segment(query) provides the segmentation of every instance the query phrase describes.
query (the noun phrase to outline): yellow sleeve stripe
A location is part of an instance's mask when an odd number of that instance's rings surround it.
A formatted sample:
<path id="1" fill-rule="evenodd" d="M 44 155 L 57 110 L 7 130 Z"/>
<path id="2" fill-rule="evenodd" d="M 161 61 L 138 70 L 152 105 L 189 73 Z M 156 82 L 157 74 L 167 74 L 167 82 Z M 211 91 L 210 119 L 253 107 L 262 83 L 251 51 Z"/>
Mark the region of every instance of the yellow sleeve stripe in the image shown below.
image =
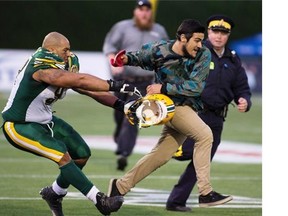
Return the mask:
<path id="1" fill-rule="evenodd" d="M 35 58 L 34 68 L 35 67 L 37 67 L 43 65 L 48 65 L 52 67 L 53 68 L 58 69 L 56 68 L 65 69 L 65 62 L 61 62 L 54 60 L 39 58 Z"/>
<path id="2" fill-rule="evenodd" d="M 45 157 L 50 159 L 56 162 L 59 162 L 63 156 L 65 154 L 64 153 L 51 149 L 48 148 L 42 145 L 38 142 L 27 138 L 21 135 L 15 130 L 14 123 L 12 122 L 7 122 L 4 124 L 4 128 L 6 132 L 12 141 L 17 145 L 29 151 Z"/>
<path id="3" fill-rule="evenodd" d="M 36 61 L 39 61 L 52 64 L 61 64 L 65 65 L 65 62 L 61 62 L 54 60 L 47 59 L 41 58 L 35 58 Z"/>

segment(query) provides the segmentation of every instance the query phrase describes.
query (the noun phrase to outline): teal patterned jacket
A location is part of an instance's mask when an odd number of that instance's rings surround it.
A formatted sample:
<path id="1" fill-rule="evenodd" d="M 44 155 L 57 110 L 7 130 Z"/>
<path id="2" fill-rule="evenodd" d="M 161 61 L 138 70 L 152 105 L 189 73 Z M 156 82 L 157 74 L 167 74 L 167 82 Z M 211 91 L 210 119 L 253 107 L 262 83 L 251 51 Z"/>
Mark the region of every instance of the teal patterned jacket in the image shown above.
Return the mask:
<path id="1" fill-rule="evenodd" d="M 205 81 L 209 73 L 211 58 L 211 54 L 209 49 L 203 45 L 203 46 L 198 52 L 195 58 L 191 58 L 178 55 L 172 51 L 172 47 L 175 41 L 174 39 L 169 41 L 161 41 L 152 43 L 144 44 L 139 51 L 131 52 L 127 52 L 128 60 L 128 65 L 133 66 L 139 66 L 144 69 L 154 71 L 156 75 L 156 83 L 162 84 L 165 88 L 163 93 L 167 94 L 172 99 L 176 105 L 190 105 L 194 110 L 198 111 L 203 109 L 203 105 L 200 96 L 205 86 Z"/>

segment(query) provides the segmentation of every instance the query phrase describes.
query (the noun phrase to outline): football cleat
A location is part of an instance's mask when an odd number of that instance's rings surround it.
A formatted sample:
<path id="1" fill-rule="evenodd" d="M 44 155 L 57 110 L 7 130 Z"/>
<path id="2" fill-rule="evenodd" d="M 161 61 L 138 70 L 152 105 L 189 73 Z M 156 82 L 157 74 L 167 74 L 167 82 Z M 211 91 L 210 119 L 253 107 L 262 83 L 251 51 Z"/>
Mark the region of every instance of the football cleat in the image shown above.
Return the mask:
<path id="1" fill-rule="evenodd" d="M 95 205 L 98 210 L 104 215 L 110 215 L 111 212 L 115 212 L 119 210 L 122 205 L 124 200 L 123 196 L 121 196 L 107 197 L 104 193 L 100 192 L 98 192 L 96 196 L 97 204 Z"/>
<path id="2" fill-rule="evenodd" d="M 62 203 L 63 197 L 66 195 L 59 195 L 54 192 L 51 185 L 46 187 L 42 188 L 40 192 L 39 193 L 42 197 L 47 203 L 48 204 L 53 216 L 64 216 L 62 209 Z"/>

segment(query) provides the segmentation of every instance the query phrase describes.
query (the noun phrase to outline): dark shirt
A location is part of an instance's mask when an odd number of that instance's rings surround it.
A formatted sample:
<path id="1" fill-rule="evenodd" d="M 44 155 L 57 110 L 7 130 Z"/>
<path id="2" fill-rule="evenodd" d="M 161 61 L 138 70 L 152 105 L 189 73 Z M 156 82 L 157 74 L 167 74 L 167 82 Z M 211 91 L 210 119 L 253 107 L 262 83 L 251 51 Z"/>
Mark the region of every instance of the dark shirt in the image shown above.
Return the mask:
<path id="1" fill-rule="evenodd" d="M 222 57 L 218 57 L 215 51 L 213 50 L 212 45 L 208 39 L 203 43 L 211 50 L 211 56 L 210 71 L 207 79 L 206 80 L 206 85 L 201 95 L 201 98 L 205 106 L 213 110 L 222 109 L 234 100 L 235 103 L 238 104 L 238 100 L 241 96 L 246 99 L 248 103 L 247 112 L 251 106 L 251 93 L 246 74 L 245 70 L 242 66 L 241 60 L 240 59 L 236 52 L 226 47 Z"/>

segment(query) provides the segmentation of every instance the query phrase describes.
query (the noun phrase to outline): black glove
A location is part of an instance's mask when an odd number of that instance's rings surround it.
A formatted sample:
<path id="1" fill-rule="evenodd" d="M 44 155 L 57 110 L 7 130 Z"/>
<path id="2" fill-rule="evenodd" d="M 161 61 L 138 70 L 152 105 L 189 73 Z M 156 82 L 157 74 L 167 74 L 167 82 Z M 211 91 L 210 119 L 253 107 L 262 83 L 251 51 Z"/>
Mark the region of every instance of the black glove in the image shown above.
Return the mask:
<path id="1" fill-rule="evenodd" d="M 116 111 L 117 110 L 121 112 L 124 112 L 124 108 L 125 102 L 120 99 L 117 99 L 113 105 L 113 107 Z"/>
<path id="2" fill-rule="evenodd" d="M 134 86 L 130 84 L 125 83 L 125 81 L 123 80 L 119 81 L 115 81 L 111 79 L 109 80 L 107 80 L 107 81 L 109 85 L 109 91 L 111 91 L 123 93 L 130 93 L 138 95 L 139 97 L 143 97 L 142 96 L 139 90 Z"/>

